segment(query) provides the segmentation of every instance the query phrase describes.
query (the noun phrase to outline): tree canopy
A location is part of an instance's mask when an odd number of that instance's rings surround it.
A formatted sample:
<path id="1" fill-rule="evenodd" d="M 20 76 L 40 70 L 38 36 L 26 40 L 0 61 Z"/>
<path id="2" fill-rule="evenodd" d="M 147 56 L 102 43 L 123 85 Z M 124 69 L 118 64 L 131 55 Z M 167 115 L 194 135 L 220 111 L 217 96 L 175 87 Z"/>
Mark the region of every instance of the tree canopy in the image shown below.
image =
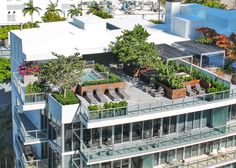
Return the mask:
<path id="1" fill-rule="evenodd" d="M 58 13 L 54 12 L 45 12 L 43 16 L 41 17 L 44 23 L 45 22 L 51 22 L 64 21 L 67 19 L 65 18 L 60 16 Z"/>
<path id="2" fill-rule="evenodd" d="M 83 66 L 83 62 L 80 57 L 78 52 L 72 55 L 67 57 L 68 56 L 61 55 L 53 52 L 52 54 L 57 58 L 46 63 L 41 65 L 39 74 L 38 75 L 40 81 L 45 81 L 45 82 L 53 84 L 59 87 L 60 87 L 60 93 L 64 94 L 64 98 L 68 94 L 65 92 L 70 89 L 77 84 L 79 79 L 82 74 Z"/>
<path id="3" fill-rule="evenodd" d="M 147 38 L 151 35 L 140 25 L 135 25 L 134 29 L 130 31 L 131 30 L 124 30 L 121 35 L 116 38 L 116 42 L 110 46 L 113 53 L 117 54 L 119 59 L 122 63 L 136 62 L 140 67 L 155 67 L 155 63 L 156 65 L 160 61 L 160 57 L 158 52 L 156 49 L 154 44 L 152 43 L 147 42 Z"/>
<path id="4" fill-rule="evenodd" d="M 27 3 L 24 3 L 24 7 L 25 6 L 22 11 L 24 16 L 27 14 L 29 14 L 31 17 L 31 22 L 33 22 L 33 15 L 36 11 L 39 15 L 39 11 L 42 9 L 39 7 L 34 6 L 33 1 L 31 1 Z"/>
<path id="5" fill-rule="evenodd" d="M 69 15 L 72 19 L 73 16 L 80 16 L 78 15 L 82 16 L 82 4 L 77 5 L 79 6 L 71 5 L 71 9 L 68 10 L 68 17 Z"/>
<path id="6" fill-rule="evenodd" d="M 0 83 L 5 83 L 10 82 L 11 76 L 11 70 L 10 63 L 10 59 L 6 58 L 0 58 Z"/>
<path id="7" fill-rule="evenodd" d="M 91 13 L 95 15 L 104 19 L 111 18 L 113 18 L 113 16 L 109 13 L 105 11 L 104 10 L 103 6 L 100 6 L 98 3 L 94 1 L 89 7 L 89 9 L 88 13 Z"/>
<path id="8" fill-rule="evenodd" d="M 58 3 L 56 3 L 50 2 L 47 7 L 46 10 L 46 12 L 57 13 L 58 15 L 63 12 L 62 11 L 62 10 L 58 8 L 56 7 L 58 7 Z"/>

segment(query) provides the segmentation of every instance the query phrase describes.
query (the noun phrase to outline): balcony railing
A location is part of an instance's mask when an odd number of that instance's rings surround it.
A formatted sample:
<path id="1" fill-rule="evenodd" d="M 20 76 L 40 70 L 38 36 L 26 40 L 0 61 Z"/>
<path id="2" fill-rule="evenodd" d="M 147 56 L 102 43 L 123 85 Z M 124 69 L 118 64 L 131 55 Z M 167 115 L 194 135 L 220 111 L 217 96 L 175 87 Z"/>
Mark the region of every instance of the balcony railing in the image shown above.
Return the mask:
<path id="1" fill-rule="evenodd" d="M 200 95 L 173 100 L 166 100 L 161 102 L 157 102 L 148 104 L 140 104 L 132 106 L 118 108 L 106 109 L 99 110 L 93 111 L 89 111 L 82 103 L 81 107 L 81 110 L 79 111 L 78 112 L 87 123 L 90 120 L 97 120 L 107 118 L 111 118 L 125 116 L 139 115 L 143 114 L 161 112 L 169 110 L 191 106 L 208 103 L 221 100 L 236 98 L 236 89 L 231 89 L 233 90 L 229 90 L 218 92 Z"/>
<path id="2" fill-rule="evenodd" d="M 167 167 L 169 168 L 174 168 L 182 166 L 182 168 L 201 168 L 214 167 L 214 165 L 226 163 L 227 165 L 227 162 L 235 161 L 236 159 L 236 150 L 231 150 L 233 151 L 229 151 L 222 155 L 210 156 L 210 157 L 206 155 L 207 156 L 201 159 L 196 159 L 195 161 L 187 162 L 184 164 L 174 164 Z"/>
<path id="3" fill-rule="evenodd" d="M 213 138 L 217 138 L 221 137 L 225 135 L 226 136 L 236 131 L 236 126 L 220 126 L 222 127 L 203 129 L 197 131 L 187 132 L 182 134 L 171 136 L 159 137 L 155 137 L 150 139 L 142 140 L 124 144 L 119 144 L 111 146 L 102 145 L 101 147 L 93 148 L 88 148 L 80 139 L 81 147 L 80 145 L 80 150 L 85 158 L 87 162 L 91 164 L 95 162 L 99 162 L 104 161 L 108 159 L 112 159 L 117 160 L 121 157 L 131 157 L 132 155 L 139 154 L 144 154 L 154 153 L 158 151 L 158 150 L 162 150 L 174 147 L 178 147 L 181 145 L 186 145 L 196 143 L 198 143 L 204 140 L 210 140 Z"/>
<path id="4" fill-rule="evenodd" d="M 18 127 L 18 129 L 24 142 L 33 142 L 43 140 L 47 140 L 47 129 L 28 130 L 27 129 L 24 124 L 27 124 L 29 126 L 34 124 L 30 121 L 24 120 L 26 121 L 22 121 L 20 116 L 19 115 L 17 111 L 18 109 L 18 107 L 16 107 L 14 115 L 14 117 Z M 23 115 L 25 114 L 20 114 Z M 27 123 L 24 122 L 29 122 Z M 31 126 L 33 127 L 35 126 Z"/>
<path id="5" fill-rule="evenodd" d="M 25 86 L 23 82 L 21 82 L 20 75 L 17 73 L 13 73 L 12 76 L 12 81 L 13 81 L 18 92 L 21 97 L 23 103 L 25 104 L 30 103 L 45 102 L 47 97 L 47 93 L 43 92 L 44 93 L 38 93 L 28 94 L 27 95 L 25 90 L 26 84 Z"/>
<path id="6" fill-rule="evenodd" d="M 18 154 L 19 154 L 21 166 L 25 168 L 30 167 L 39 168 L 43 168 L 48 167 L 48 159 L 39 159 L 39 157 L 36 157 L 28 158 L 28 160 L 27 160 L 23 151 L 22 146 L 17 138 L 15 138 L 16 146 Z M 36 158 L 38 159 L 35 159 Z"/>

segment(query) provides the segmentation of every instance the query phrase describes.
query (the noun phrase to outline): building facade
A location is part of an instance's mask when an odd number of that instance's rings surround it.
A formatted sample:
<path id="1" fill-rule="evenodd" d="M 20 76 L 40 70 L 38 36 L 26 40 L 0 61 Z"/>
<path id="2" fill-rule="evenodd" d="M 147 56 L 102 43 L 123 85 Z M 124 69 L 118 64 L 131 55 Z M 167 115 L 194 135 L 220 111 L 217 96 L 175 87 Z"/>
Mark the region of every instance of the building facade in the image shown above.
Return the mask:
<path id="1" fill-rule="evenodd" d="M 134 80 L 126 81 L 126 91 L 130 97 L 127 101 L 129 105 L 123 108 L 106 110 L 98 112 L 88 110 L 88 102 L 81 96 L 77 95 L 81 100 L 80 104 L 62 105 L 47 93 L 28 94 L 25 87 L 36 79 L 31 75 L 21 76 L 18 68 L 28 62 L 40 64 L 52 59 L 51 51 L 68 53 L 73 51 L 65 51 L 74 48 L 75 42 L 84 46 L 78 46 L 77 50 L 82 53 L 82 57 L 96 53 L 98 57 L 105 53 L 104 48 L 124 29 L 118 28 L 124 26 L 129 29 L 139 22 L 123 19 L 112 19 L 105 22 L 115 26 L 115 31 L 102 26 L 103 21 L 93 17 L 89 18 L 82 17 L 77 19 L 73 25 L 66 23 L 50 23 L 31 30 L 19 30 L 11 32 L 10 37 L 11 48 L 12 92 L 12 104 L 13 138 L 16 157 L 16 167 L 59 168 L 131 168 L 188 167 L 204 168 L 209 167 L 234 167 L 236 156 L 236 94 L 235 85 L 211 72 L 198 66 L 192 67 L 228 88 L 228 90 L 217 93 L 197 95 L 171 100 L 165 97 L 154 98 L 137 87 Z M 61 33 L 62 41 L 57 40 L 58 30 L 54 29 L 60 26 L 64 28 Z M 50 46 L 44 45 L 45 39 L 45 26 L 49 34 L 47 38 Z M 99 30 L 91 29 L 84 29 L 94 24 L 99 24 Z M 90 45 L 95 45 L 89 49 L 84 43 L 80 43 L 81 39 Z M 144 22 L 140 22 L 146 28 L 153 26 Z M 103 34 L 104 38 L 93 38 Z M 82 23 L 83 27 L 77 26 L 78 22 Z M 70 47 L 67 42 L 67 37 L 70 41 Z M 144 84 L 138 80 L 138 84 Z M 162 36 L 166 33 L 161 31 Z M 149 32 L 155 34 L 154 30 Z M 33 45 L 37 46 L 32 49 Z"/>

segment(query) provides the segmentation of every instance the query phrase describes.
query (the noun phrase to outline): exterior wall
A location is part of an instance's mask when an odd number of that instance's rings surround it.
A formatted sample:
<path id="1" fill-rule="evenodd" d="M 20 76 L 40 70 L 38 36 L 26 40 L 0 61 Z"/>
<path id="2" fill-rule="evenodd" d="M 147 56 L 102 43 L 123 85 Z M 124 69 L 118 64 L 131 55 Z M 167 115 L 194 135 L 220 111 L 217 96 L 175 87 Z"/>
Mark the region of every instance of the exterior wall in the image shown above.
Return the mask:
<path id="1" fill-rule="evenodd" d="M 1 0 L 0 13 L 0 24 L 19 23 L 23 23 L 31 21 L 31 17 L 27 14 L 28 15 L 24 16 L 23 17 L 22 10 L 24 7 L 24 3 L 26 3 L 30 1 L 28 0 L 19 0 L 21 1 L 13 0 Z M 36 13 L 33 14 L 34 21 L 41 21 L 41 15 L 42 17 L 44 13 L 47 6 L 50 2 L 51 1 L 55 3 L 57 1 L 55 0 L 45 0 L 42 4 L 42 1 L 40 0 L 33 0 L 35 6 L 39 7 L 43 10 L 41 10 L 39 15 Z M 58 8 L 62 10 L 63 14 L 64 12 L 66 17 L 67 15 L 67 10 L 70 9 L 70 5 L 74 4 L 74 5 L 79 3 L 79 1 L 75 0 L 58 0 Z"/>

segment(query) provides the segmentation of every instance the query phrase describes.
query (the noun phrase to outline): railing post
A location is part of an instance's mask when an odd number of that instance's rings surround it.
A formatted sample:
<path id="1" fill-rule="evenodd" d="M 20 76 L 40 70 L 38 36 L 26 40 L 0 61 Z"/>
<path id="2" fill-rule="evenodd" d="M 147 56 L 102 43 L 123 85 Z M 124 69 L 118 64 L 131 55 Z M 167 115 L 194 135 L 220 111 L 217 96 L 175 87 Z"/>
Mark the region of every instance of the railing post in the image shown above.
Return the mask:
<path id="1" fill-rule="evenodd" d="M 184 102 L 185 104 L 184 97 L 182 102 L 183 108 L 184 106 Z"/>

